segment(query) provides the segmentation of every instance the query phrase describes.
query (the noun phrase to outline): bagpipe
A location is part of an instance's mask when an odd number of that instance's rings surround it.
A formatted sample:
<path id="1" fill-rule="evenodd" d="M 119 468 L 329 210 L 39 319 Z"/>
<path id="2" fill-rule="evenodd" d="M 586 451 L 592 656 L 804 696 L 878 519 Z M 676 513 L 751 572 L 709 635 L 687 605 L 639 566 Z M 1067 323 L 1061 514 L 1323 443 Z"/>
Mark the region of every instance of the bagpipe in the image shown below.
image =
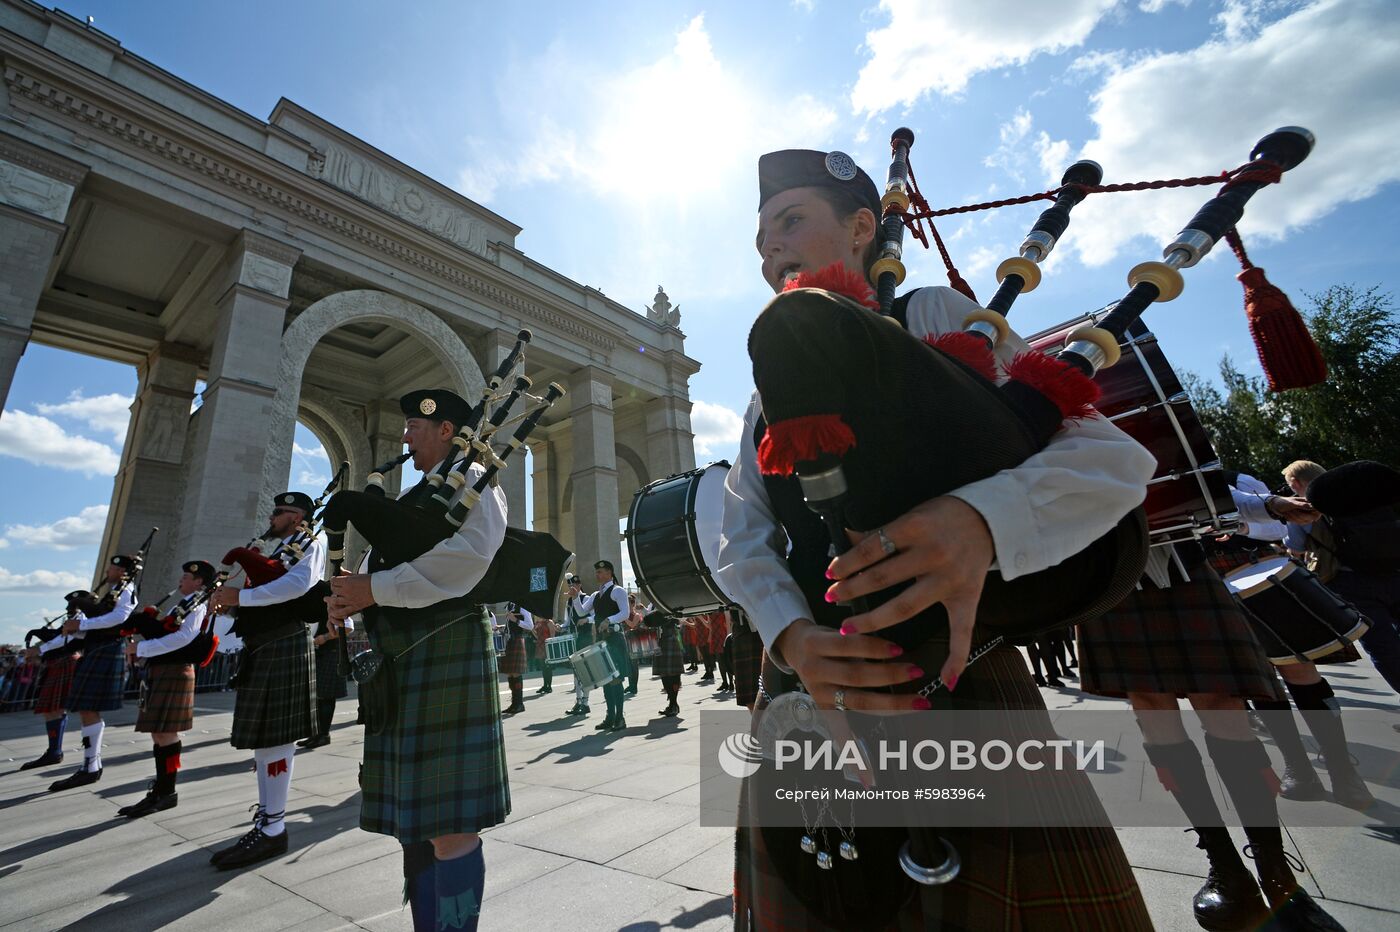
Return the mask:
<path id="1" fill-rule="evenodd" d="M 245 546 L 232 549 L 221 560 L 222 566 L 239 566 L 252 587 L 260 586 L 281 577 L 301 560 L 315 539 L 323 503 L 332 494 L 348 473 L 349 462 L 344 461 L 312 504 L 312 510 L 289 536 L 279 541 L 270 554 L 265 554 L 254 546 L 257 542 L 272 539 L 273 532 L 271 528 Z M 330 593 L 329 582 L 317 580 L 306 593 L 284 602 L 265 606 L 240 606 L 235 609 L 235 621 L 230 630 L 246 641 L 251 640 L 256 644 L 259 638 L 295 624 L 315 624 L 327 617 L 324 600 Z M 224 580 L 237 577 L 229 572 L 220 572 Z"/>
<path id="2" fill-rule="evenodd" d="M 224 574 L 219 574 L 213 582 L 179 602 L 172 611 L 162 617 L 158 608 L 178 592 L 178 588 L 172 590 L 158 602 L 132 614 L 119 630 L 122 636 L 138 636 L 145 640 L 154 640 L 179 630 L 193 611 L 206 603 L 223 584 L 226 578 Z M 217 651 L 220 637 L 214 632 L 214 613 L 206 611 L 200 623 L 200 631 L 193 640 L 178 649 L 145 660 L 149 662 L 180 664 L 189 662 L 201 668 L 208 665 Z"/>
<path id="3" fill-rule="evenodd" d="M 895 132 L 880 221 L 883 242 L 869 273 L 875 287 L 839 266 L 796 276 L 757 318 L 747 342 L 764 419 L 757 458 L 771 501 L 793 544 L 787 562 L 818 624 L 837 628 L 845 618 L 892 600 L 909 584 L 896 585 L 843 606 L 825 603 L 830 555 L 851 549 L 846 530 L 874 531 L 928 500 L 1020 465 L 1039 451 L 1070 421 L 1092 416 L 1099 391 L 1092 377 L 1118 360 L 1125 337 L 1150 302 L 1172 300 L 1183 289 L 1180 269 L 1195 265 L 1221 237 L 1229 240 L 1249 198 L 1306 158 L 1314 142 L 1308 131 L 1285 127 L 1259 140 L 1248 164 L 1217 178 L 1224 187 L 1165 249 L 1164 260 L 1139 264 L 1129 273 L 1130 290 L 1102 316 L 1068 334 L 1057 356 L 1031 349 L 1012 358 L 1001 380 L 993 350 L 1010 334 L 1005 317 L 1016 297 L 1040 281 L 1040 264 L 1067 228 L 1072 208 L 1097 187 L 1102 173 L 1093 162 L 1074 165 L 1022 246 L 1021 255 L 1002 263 L 997 297 L 968 314 L 962 330 L 923 341 L 890 321 L 902 312 L 894 291 L 903 277 L 902 234 L 933 214 L 919 194 L 907 159 L 914 134 L 905 128 Z M 784 879 L 837 925 L 879 923 L 921 884 L 927 888 L 951 881 L 959 869 L 957 853 L 930 829 L 862 829 L 858 861 L 853 843 L 836 858 L 835 830 L 824 825 L 805 834 L 792 828 L 758 828 Z M 1125 598 L 1143 574 L 1148 552 L 1147 515 L 1137 507 L 1084 550 L 1047 569 L 1006 579 L 997 569 L 989 570 L 978 607 L 970 664 L 1002 643 L 1097 617 Z M 947 636 L 947 611 L 937 604 L 878 634 L 909 650 Z M 808 696 L 790 693 L 778 696 L 765 713 L 780 723 L 816 710 Z M 938 677 L 890 688 L 890 692 L 917 693 L 939 708 L 951 701 Z M 1280 344 L 1277 321 L 1267 314 L 1255 330 L 1292 361 L 1309 354 Z M 949 262 L 951 284 L 970 294 Z M 1289 376 L 1307 368 L 1307 357 Z"/>
<path id="4" fill-rule="evenodd" d="M 420 504 L 388 498 L 382 487 L 383 475 L 408 459 L 410 452 L 372 472 L 364 492 L 342 490 L 331 497 L 322 515 L 332 576 L 338 573 L 345 559 L 344 543 L 346 528 L 352 524 L 373 548 L 371 571 L 396 566 L 414 559 L 455 533 L 501 469 L 524 443 L 545 413 L 566 391 L 556 383 L 551 383 L 542 397 L 529 394 L 530 380 L 522 374 L 516 377 L 507 392 L 503 387 L 517 366 L 522 364 L 524 349 L 531 337 L 529 330 L 521 330 L 514 347 L 493 374 L 453 440 L 452 451 L 426 480 L 434 495 Z M 574 556 L 551 535 L 508 526 L 504 540 L 483 578 L 465 598 L 478 603 L 516 602 L 534 614 L 549 617 L 554 613 L 559 587 Z M 495 435 L 519 420 L 517 427 L 501 450 L 491 447 Z M 511 409 L 522 396 L 533 406 L 522 416 L 511 416 Z M 480 463 L 485 467 L 480 477 L 468 486 L 471 466 Z"/>
<path id="5" fill-rule="evenodd" d="M 105 578 L 92 590 L 75 590 L 64 595 L 66 606 L 64 613 L 47 620 L 42 626 L 28 630 L 25 635 L 25 645 L 29 646 L 31 642 L 44 643 L 62 634 L 60 623 L 76 617 L 80 613 L 85 617 L 97 617 L 113 610 L 118 593 L 133 580 L 138 580 L 144 569 L 144 561 L 159 528 L 152 526 L 147 537 L 132 556 L 133 564 L 131 568 L 125 568 L 117 583 Z M 51 656 L 59 657 L 79 651 L 83 647 L 82 639 L 75 639 L 57 649 Z"/>

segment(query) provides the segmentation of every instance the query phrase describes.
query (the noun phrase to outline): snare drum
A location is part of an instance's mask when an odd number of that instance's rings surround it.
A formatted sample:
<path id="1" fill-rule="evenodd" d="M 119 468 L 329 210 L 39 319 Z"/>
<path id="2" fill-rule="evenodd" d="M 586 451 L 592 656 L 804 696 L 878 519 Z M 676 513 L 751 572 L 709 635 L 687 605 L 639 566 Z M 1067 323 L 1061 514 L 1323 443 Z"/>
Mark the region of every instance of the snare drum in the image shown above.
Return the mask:
<path id="1" fill-rule="evenodd" d="M 724 481 L 731 464 L 722 461 L 648 484 L 635 494 L 629 513 L 626 536 L 630 560 L 640 589 L 657 609 L 678 617 L 701 614 L 728 606 L 733 602 L 719 589 L 713 574 L 717 567 L 723 509 Z"/>
<path id="2" fill-rule="evenodd" d="M 546 653 L 546 662 L 550 664 L 562 664 L 570 662 L 570 656 L 575 652 L 577 644 L 575 634 L 570 633 L 550 638 L 545 641 Z"/>
<path id="3" fill-rule="evenodd" d="M 1153 546 L 1232 534 L 1240 522 L 1225 476 L 1208 437 L 1181 384 L 1161 350 L 1155 336 L 1139 321 L 1120 344 L 1123 356 L 1117 365 L 1101 370 L 1094 379 L 1102 393 L 1096 409 L 1150 451 L 1157 460 L 1157 470 L 1148 485 L 1145 506 Z M 1032 347 L 1046 353 L 1059 352 L 1071 330 L 1094 324 L 1111 310 L 1112 306 L 1027 338 Z"/>
<path id="4" fill-rule="evenodd" d="M 1241 602 L 1246 614 L 1270 661 L 1276 665 L 1307 662 L 1324 657 L 1360 638 L 1370 628 L 1370 622 L 1352 606 L 1335 595 L 1304 567 L 1286 557 L 1278 557 L 1240 568 L 1224 577 L 1225 583 Z"/>
<path id="5" fill-rule="evenodd" d="M 570 656 L 569 660 L 573 667 L 576 681 L 585 691 L 604 686 L 619 678 L 619 673 L 605 643 L 599 642 L 588 646 Z"/>
<path id="6" fill-rule="evenodd" d="M 495 652 L 498 658 L 504 655 L 506 649 L 508 636 L 505 627 L 499 627 L 493 630 L 493 639 Z"/>

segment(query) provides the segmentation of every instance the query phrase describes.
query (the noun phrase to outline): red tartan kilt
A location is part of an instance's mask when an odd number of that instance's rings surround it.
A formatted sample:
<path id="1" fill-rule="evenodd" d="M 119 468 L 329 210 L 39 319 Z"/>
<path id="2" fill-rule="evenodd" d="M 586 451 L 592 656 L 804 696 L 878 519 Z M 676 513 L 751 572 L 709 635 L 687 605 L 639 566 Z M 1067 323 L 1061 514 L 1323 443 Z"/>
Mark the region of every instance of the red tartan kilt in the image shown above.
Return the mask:
<path id="1" fill-rule="evenodd" d="M 963 828 L 939 832 L 957 848 L 963 865 L 958 877 L 945 886 L 938 918 L 925 917 L 917 891 L 887 928 L 894 930 L 933 928 L 982 932 L 991 929 L 1044 930 L 1152 930 L 1152 925 L 1135 879 L 1114 830 L 1107 828 Z M 739 828 L 736 841 L 735 929 L 837 931 L 810 912 L 775 870 L 760 831 Z M 1018 650 L 1003 646 L 968 667 L 958 684 L 958 700 L 1013 709 L 1045 710 L 1044 703 Z M 1108 821 L 1086 777 L 1047 787 L 1045 805 L 1051 810 L 1081 809 L 1097 814 L 1088 820 L 1104 825 Z M 765 655 L 762 675 L 765 683 L 777 682 L 778 670 Z M 761 696 L 759 708 L 769 701 Z"/>
<path id="2" fill-rule="evenodd" d="M 728 634 L 728 626 L 723 617 L 709 621 L 709 650 L 717 656 L 723 651 L 724 641 Z"/>
<path id="3" fill-rule="evenodd" d="M 500 673 L 507 676 L 522 676 L 526 673 L 528 665 L 524 638 L 510 638 L 507 643 L 506 649 L 499 662 Z"/>
<path id="4" fill-rule="evenodd" d="M 145 701 L 141 705 L 135 731 L 142 733 L 159 733 L 189 731 L 193 726 L 195 678 L 193 665 L 188 663 L 149 663 Z"/>
<path id="5" fill-rule="evenodd" d="M 1171 588 L 1161 590 L 1148 580 L 1109 613 L 1078 626 L 1081 690 L 1098 695 L 1122 697 L 1131 692 L 1164 693 L 1183 698 L 1193 692 L 1274 701 L 1285 698 L 1277 677 L 1242 610 L 1214 570 L 1204 563 L 1190 569 L 1192 581 L 1183 583 L 1174 572 Z"/>
<path id="6" fill-rule="evenodd" d="M 74 656 L 70 655 L 52 660 L 45 660 L 40 686 L 35 700 L 34 711 L 37 715 L 65 711 L 77 661 Z"/>

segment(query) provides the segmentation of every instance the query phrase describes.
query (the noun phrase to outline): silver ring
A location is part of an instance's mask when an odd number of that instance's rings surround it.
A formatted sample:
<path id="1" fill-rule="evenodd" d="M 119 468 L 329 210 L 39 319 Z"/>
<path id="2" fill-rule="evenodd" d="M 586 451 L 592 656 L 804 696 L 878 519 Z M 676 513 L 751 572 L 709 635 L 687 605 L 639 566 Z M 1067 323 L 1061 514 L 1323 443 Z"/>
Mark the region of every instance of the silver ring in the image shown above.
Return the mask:
<path id="1" fill-rule="evenodd" d="M 833 695 L 834 706 L 839 711 L 846 711 L 845 700 L 845 689 L 836 689 Z"/>
<path id="2" fill-rule="evenodd" d="M 883 526 L 877 530 L 876 535 L 883 550 L 886 556 L 893 556 L 898 552 L 898 548 L 888 537 Z"/>

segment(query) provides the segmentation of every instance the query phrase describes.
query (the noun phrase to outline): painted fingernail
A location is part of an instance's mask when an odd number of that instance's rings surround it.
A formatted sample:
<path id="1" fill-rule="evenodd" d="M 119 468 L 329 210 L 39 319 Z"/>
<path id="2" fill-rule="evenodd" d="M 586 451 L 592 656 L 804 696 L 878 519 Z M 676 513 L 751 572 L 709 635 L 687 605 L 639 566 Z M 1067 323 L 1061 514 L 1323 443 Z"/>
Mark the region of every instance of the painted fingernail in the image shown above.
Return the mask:
<path id="1" fill-rule="evenodd" d="M 910 665 L 907 671 L 908 680 L 917 680 L 923 678 L 925 674 L 923 669 L 916 665 Z"/>
<path id="2" fill-rule="evenodd" d="M 945 684 L 950 693 L 954 691 L 960 676 L 954 674 L 945 679 Z"/>
<path id="3" fill-rule="evenodd" d="M 842 625 L 840 629 L 840 634 L 845 635 L 857 634 L 857 630 L 851 623 L 847 622 Z"/>
<path id="4" fill-rule="evenodd" d="M 919 710 L 923 711 L 930 710 L 932 706 L 930 700 L 921 696 L 916 696 L 911 704 L 911 708 L 915 710 Z"/>
<path id="5" fill-rule="evenodd" d="M 825 575 L 827 579 L 834 580 L 838 578 L 834 573 L 830 567 L 825 570 Z"/>
<path id="6" fill-rule="evenodd" d="M 889 655 L 891 658 L 900 656 L 903 652 L 903 648 L 896 644 L 889 644 Z"/>
<path id="7" fill-rule="evenodd" d="M 824 598 L 827 603 L 837 603 L 837 598 L 830 589 L 824 593 Z"/>

